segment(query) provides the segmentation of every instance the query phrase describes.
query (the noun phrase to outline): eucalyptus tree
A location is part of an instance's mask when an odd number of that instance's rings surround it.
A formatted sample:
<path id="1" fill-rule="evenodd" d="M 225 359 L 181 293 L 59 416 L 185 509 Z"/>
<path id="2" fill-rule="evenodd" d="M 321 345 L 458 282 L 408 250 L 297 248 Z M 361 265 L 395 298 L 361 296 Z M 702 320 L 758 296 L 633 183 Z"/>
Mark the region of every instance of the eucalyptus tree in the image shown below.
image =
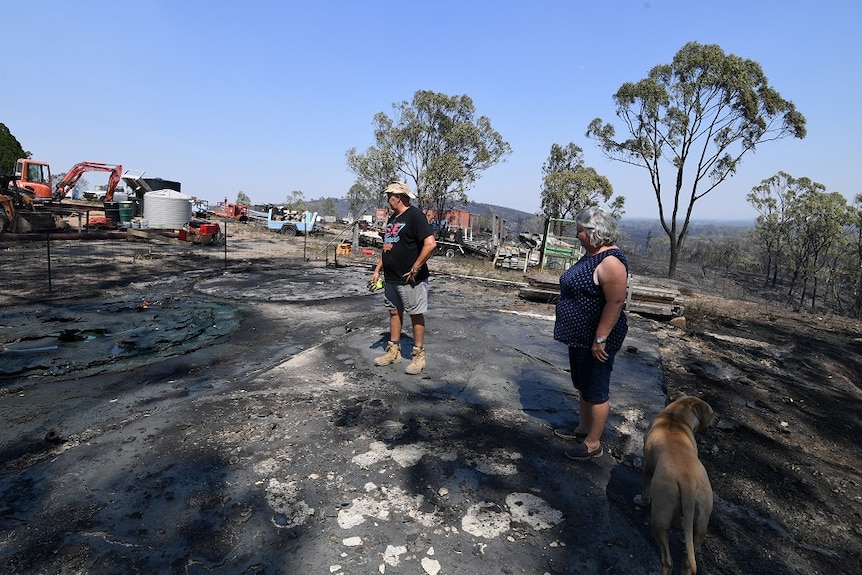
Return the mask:
<path id="1" fill-rule="evenodd" d="M 373 119 L 375 144 L 360 154 L 352 147 L 346 154 L 348 167 L 356 174 L 358 183 L 366 184 L 370 189 L 382 190 L 388 181 L 403 180 L 416 190 L 419 208 L 432 207 L 440 213 L 467 202 L 466 192 L 485 170 L 504 160 L 511 152 L 511 146 L 492 128 L 490 120 L 484 116 L 477 117 L 472 99 L 467 96 L 450 96 L 430 91 L 415 91 L 412 102 L 403 101 L 393 105 L 393 118 L 380 111 Z"/>
<path id="2" fill-rule="evenodd" d="M 336 202 L 334 198 L 330 197 L 327 197 L 322 201 L 320 209 L 321 215 L 334 217 L 337 218 L 339 214 Z"/>
<path id="3" fill-rule="evenodd" d="M 658 208 L 660 222 L 670 241 L 668 277 L 675 278 L 677 265 L 696 202 L 712 191 L 735 173 L 744 156 L 763 143 L 789 137 L 804 138 L 806 134 L 805 118 L 769 84 L 761 66 L 757 62 L 724 52 L 718 45 L 705 45 L 690 41 L 675 55 L 671 63 L 655 66 L 643 80 L 623 84 L 614 95 L 617 116 L 622 122 L 627 135 L 626 139 L 617 140 L 614 126 L 596 117 L 588 126 L 587 137 L 594 139 L 608 158 L 647 170 Z M 670 174 L 668 185 L 663 178 L 668 170 Z"/>
<path id="4" fill-rule="evenodd" d="M 357 217 L 370 209 L 383 206 L 385 202 L 382 192 L 388 184 L 399 179 L 399 175 L 395 165 L 395 157 L 387 147 L 376 147 L 372 146 L 360 155 L 353 147 L 346 154 L 346 158 L 349 169 L 355 174 L 356 179 L 348 194 L 352 214 Z"/>
<path id="5" fill-rule="evenodd" d="M 706 277 L 708 269 L 712 268 L 716 274 L 720 269 L 726 277 L 732 269 L 744 269 L 749 258 L 745 248 L 745 238 L 736 236 L 700 236 L 694 238 L 686 248 L 686 258 L 690 261 L 696 263 L 700 266 L 702 275 Z"/>
<path id="6" fill-rule="evenodd" d="M 599 199 L 608 204 L 613 194 L 613 189 L 609 179 L 599 174 L 594 168 L 586 166 L 583 157 L 583 150 L 573 142 L 564 147 L 556 143 L 552 145 L 548 160 L 542 165 L 543 185 L 541 196 L 541 207 L 546 216 L 553 218 L 573 219 L 583 208 L 599 205 Z M 610 203 L 609 210 L 618 217 L 622 216 L 625 197 L 619 196 Z"/>
<path id="7" fill-rule="evenodd" d="M 850 220 L 850 213 L 846 198 L 838 192 L 826 192 L 824 185 L 802 178 L 800 180 L 805 190 L 793 201 L 788 210 L 787 230 L 789 261 L 791 274 L 788 295 L 792 296 L 797 288 L 799 289 L 798 303 L 800 308 L 809 294 L 813 308 L 818 295 L 819 279 L 830 260 L 830 253 L 835 246 L 842 241 L 846 227 Z M 831 272 L 827 269 L 825 273 L 831 276 Z"/>
<path id="8" fill-rule="evenodd" d="M 381 204 L 382 198 L 380 191 L 381 187 L 370 188 L 360 183 L 354 183 L 348 191 L 346 197 L 348 204 L 349 216 L 351 220 L 357 220 L 369 212 L 371 212 Z"/>
<path id="9" fill-rule="evenodd" d="M 826 287 L 821 296 L 824 306 L 840 314 L 855 317 L 862 315 L 862 208 L 862 195 L 857 195 L 852 204 L 846 204 L 846 220 L 843 227 L 843 231 L 830 248 L 825 258 L 823 281 Z"/>
<path id="10" fill-rule="evenodd" d="M 776 286 L 788 237 L 788 209 L 798 195 L 806 190 L 810 185 L 810 179 L 799 180 L 781 170 L 771 177 L 763 180 L 747 194 L 747 201 L 759 212 L 751 236 L 752 242 L 763 251 L 763 266 L 765 273 L 765 285 Z"/>
<path id="11" fill-rule="evenodd" d="M 306 201 L 304 193 L 300 190 L 292 190 L 289 195 L 286 196 L 285 201 L 285 205 L 290 209 L 296 211 L 304 211 L 306 208 Z"/>
<path id="12" fill-rule="evenodd" d="M 8 175 L 12 175 L 17 159 L 30 158 L 30 153 L 24 150 L 20 143 L 5 124 L 0 123 L 0 172 L 4 172 Z"/>

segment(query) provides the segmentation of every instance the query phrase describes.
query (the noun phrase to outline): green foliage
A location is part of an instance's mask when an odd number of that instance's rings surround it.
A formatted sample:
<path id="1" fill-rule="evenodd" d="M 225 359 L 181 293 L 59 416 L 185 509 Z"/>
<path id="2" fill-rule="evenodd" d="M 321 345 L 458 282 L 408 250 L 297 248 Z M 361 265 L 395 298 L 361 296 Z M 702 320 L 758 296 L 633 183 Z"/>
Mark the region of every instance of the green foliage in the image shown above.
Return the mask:
<path id="1" fill-rule="evenodd" d="M 660 222 L 670 241 L 669 277 L 675 277 L 677 263 L 696 202 L 734 174 L 742 158 L 762 143 L 788 137 L 805 138 L 806 132 L 805 119 L 790 101 L 784 99 L 770 86 L 759 63 L 724 53 L 719 46 L 689 42 L 677 53 L 671 64 L 655 66 L 643 80 L 623 84 L 614 96 L 618 115 L 629 138 L 616 140 L 614 126 L 597 118 L 588 126 L 587 137 L 594 139 L 608 158 L 641 167 L 647 171 L 657 203 Z M 671 178 L 661 177 L 665 170 L 670 170 Z M 663 187 L 663 182 L 671 182 L 670 186 Z"/>
<path id="2" fill-rule="evenodd" d="M 244 191 L 239 191 L 237 195 L 236 204 L 243 204 L 249 206 L 251 205 L 251 200 L 248 195 L 243 192 Z"/>
<path id="3" fill-rule="evenodd" d="M 543 234 L 545 229 L 545 224 L 546 218 L 536 216 L 534 217 L 527 218 L 518 221 L 518 229 L 527 234 Z"/>
<path id="4" fill-rule="evenodd" d="M 431 207 L 443 212 L 467 202 L 466 192 L 480 176 L 482 172 L 501 161 L 511 153 L 511 147 L 492 127 L 489 119 L 483 116 L 477 118 L 472 100 L 467 96 L 449 96 L 429 91 L 415 91 L 412 102 L 393 104 L 394 118 L 380 112 L 374 116 L 375 144 L 360 154 L 353 148 L 346 153 L 348 167 L 357 175 L 357 184 L 367 191 L 382 191 L 390 181 L 404 181 L 417 192 L 419 207 Z"/>
<path id="5" fill-rule="evenodd" d="M 370 188 L 363 184 L 356 182 L 348 191 L 347 198 L 349 205 L 349 216 L 353 219 L 357 219 L 361 216 L 377 207 L 381 201 L 382 195 L 377 190 L 381 190 L 384 188 Z"/>
<path id="6" fill-rule="evenodd" d="M 348 192 L 352 213 L 358 216 L 370 208 L 381 206 L 386 202 L 382 192 L 388 184 L 399 179 L 398 173 L 395 166 L 395 159 L 388 148 L 372 146 L 368 148 L 364 154 L 358 154 L 355 148 L 351 148 L 346 154 L 347 165 L 357 178 L 355 183 Z"/>
<path id="7" fill-rule="evenodd" d="M 294 190 L 286 197 L 285 202 L 286 207 L 292 210 L 297 211 L 306 211 L 306 204 L 305 197 L 303 192 L 299 190 Z"/>
<path id="8" fill-rule="evenodd" d="M 829 253 L 833 247 L 842 243 L 842 232 L 849 219 L 849 213 L 846 200 L 839 192 L 827 193 L 824 186 L 807 181 L 804 190 L 788 209 L 788 218 L 787 233 L 790 239 L 787 243 L 791 276 L 790 291 L 793 292 L 798 286 L 800 294 L 800 304 L 807 295 L 816 296 L 816 286 L 825 267 L 830 260 Z M 815 289 L 815 293 L 809 292 L 809 288 Z"/>
<path id="9" fill-rule="evenodd" d="M 746 238 L 737 236 L 700 236 L 687 243 L 685 250 L 688 260 L 697 264 L 701 267 L 702 273 L 706 277 L 708 269 L 721 270 L 725 275 L 732 270 L 745 270 L 751 267 L 751 256 L 746 251 Z"/>
<path id="10" fill-rule="evenodd" d="M 585 166 L 581 148 L 570 142 L 565 148 L 557 144 L 552 144 L 549 158 L 542 168 L 543 175 L 542 208 L 546 216 L 553 218 L 572 219 L 584 208 L 599 205 L 599 200 L 609 202 L 613 192 L 611 183 L 607 178 L 598 174 L 594 168 Z M 625 197 L 619 196 L 610 203 L 609 210 L 618 217 L 622 216 Z"/>
<path id="11" fill-rule="evenodd" d="M 10 131 L 5 124 L 0 123 L 0 172 L 5 172 L 8 176 L 13 173 L 16 161 L 23 158 L 30 158 L 31 154 L 23 149 L 20 143 Z"/>
<path id="12" fill-rule="evenodd" d="M 787 209 L 801 191 L 798 182 L 791 176 L 782 171 L 770 178 L 764 180 L 747 195 L 747 200 L 760 214 L 755 221 L 755 228 L 751 235 L 751 241 L 761 248 L 763 257 L 762 267 L 765 272 L 766 282 L 774 287 L 777 281 L 785 249 L 784 244 L 787 239 Z"/>
<path id="13" fill-rule="evenodd" d="M 328 197 L 323 200 L 322 205 L 320 211 L 321 215 L 328 216 L 332 216 L 337 218 L 339 215 L 337 207 L 335 200 L 331 197 Z"/>
<path id="14" fill-rule="evenodd" d="M 761 269 L 765 270 L 767 284 L 775 287 L 781 279 L 787 282 L 788 298 L 794 298 L 800 308 L 808 298 L 814 308 L 818 299 L 831 295 L 839 304 L 846 294 L 858 294 L 862 283 L 862 217 L 857 207 L 848 205 L 844 196 L 836 192 L 827 192 L 826 187 L 805 177 L 796 178 L 782 171 L 770 178 L 764 180 L 748 194 L 748 201 L 760 212 L 750 237 L 752 244 L 761 248 Z M 862 297 L 857 296 L 852 304 L 857 314 L 862 310 Z M 823 293 L 822 286 L 827 286 L 832 292 Z M 849 274 L 847 270 L 861 270 Z"/>

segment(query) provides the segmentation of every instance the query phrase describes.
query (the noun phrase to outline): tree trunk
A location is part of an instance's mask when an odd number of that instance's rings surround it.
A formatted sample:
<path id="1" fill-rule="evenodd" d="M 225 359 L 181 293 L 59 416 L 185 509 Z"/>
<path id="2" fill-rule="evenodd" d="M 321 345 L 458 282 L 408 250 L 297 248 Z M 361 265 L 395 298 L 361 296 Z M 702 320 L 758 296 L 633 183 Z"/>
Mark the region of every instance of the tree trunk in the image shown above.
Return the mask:
<path id="1" fill-rule="evenodd" d="M 670 279 L 676 279 L 677 266 L 679 257 L 679 249 L 675 241 L 670 241 L 670 257 L 669 262 L 668 273 L 667 277 Z"/>
<path id="2" fill-rule="evenodd" d="M 818 282 L 816 276 L 812 284 L 811 298 L 811 308 L 813 311 L 816 307 L 816 300 L 818 288 Z"/>
<path id="3" fill-rule="evenodd" d="M 764 280 L 764 287 L 769 287 L 770 277 L 772 273 L 772 254 L 771 249 L 768 249 L 766 257 L 767 261 L 766 262 L 766 272 Z"/>
<path id="4" fill-rule="evenodd" d="M 803 276 L 801 281 L 800 288 L 800 295 L 796 311 L 800 310 L 804 307 L 805 303 L 804 303 L 807 298 L 808 288 L 808 276 Z"/>

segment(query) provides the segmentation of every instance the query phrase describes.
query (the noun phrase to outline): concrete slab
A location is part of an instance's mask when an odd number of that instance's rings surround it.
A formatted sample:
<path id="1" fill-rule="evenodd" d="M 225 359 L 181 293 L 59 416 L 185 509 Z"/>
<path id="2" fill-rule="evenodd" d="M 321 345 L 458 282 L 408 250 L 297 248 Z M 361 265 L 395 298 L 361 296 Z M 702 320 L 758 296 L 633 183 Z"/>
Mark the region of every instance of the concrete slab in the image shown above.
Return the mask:
<path id="1" fill-rule="evenodd" d="M 376 369 L 371 362 L 386 342 L 388 323 L 381 296 L 364 291 L 367 268 L 301 268 L 180 278 L 172 285 L 138 286 L 150 296 L 194 292 L 194 315 L 221 311 L 229 330 L 190 332 L 181 352 L 151 354 L 150 359 L 96 373 L 15 372 L 0 382 L 0 415 L 7 422 L 0 451 L 0 559 L 6 572 L 295 573 L 652 573 L 659 555 L 645 525 L 646 516 L 630 502 L 641 485 L 636 463 L 645 424 L 664 404 L 655 324 L 634 316 L 626 350 L 618 356 L 612 387 L 612 416 L 604 439 L 609 452 L 600 459 L 579 463 L 563 458 L 567 443 L 552 436 L 551 428 L 574 422 L 566 349 L 552 340 L 552 307 L 519 301 L 516 288 L 449 276 L 433 277 L 427 337 L 428 368 L 418 377 L 402 373 L 408 361 Z M 147 325 L 165 330 L 177 320 L 169 313 L 148 315 Z"/>

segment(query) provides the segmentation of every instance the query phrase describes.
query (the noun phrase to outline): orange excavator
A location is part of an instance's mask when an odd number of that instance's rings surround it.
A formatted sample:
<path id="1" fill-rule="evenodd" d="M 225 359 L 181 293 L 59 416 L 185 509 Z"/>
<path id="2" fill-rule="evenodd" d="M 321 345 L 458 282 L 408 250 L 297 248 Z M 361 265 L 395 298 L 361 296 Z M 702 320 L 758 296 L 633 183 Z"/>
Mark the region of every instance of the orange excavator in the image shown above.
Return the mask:
<path id="1" fill-rule="evenodd" d="M 9 180 L 16 183 L 2 186 L 4 190 L 14 187 L 19 193 L 23 193 L 32 199 L 43 200 L 50 200 L 52 196 L 51 185 L 51 172 L 48 163 L 42 161 L 25 158 L 16 160 L 14 171 L 12 176 Z"/>
<path id="2" fill-rule="evenodd" d="M 0 232 L 22 233 L 57 228 L 57 221 L 50 206 L 55 202 L 59 203 L 80 179 L 85 172 L 93 171 L 110 172 L 109 182 L 103 201 L 108 202 L 113 200 L 114 193 L 123 175 L 122 165 L 114 165 L 98 162 L 80 162 L 68 171 L 52 192 L 50 166 L 45 162 L 27 158 L 17 160 L 13 175 L 7 176 L 0 171 Z"/>
<path id="3" fill-rule="evenodd" d="M 115 191 L 123 175 L 123 169 L 122 165 L 114 165 L 98 162 L 80 162 L 71 168 L 65 175 L 62 181 L 57 184 L 53 194 L 53 199 L 60 201 L 65 197 L 67 193 L 73 189 L 75 185 L 85 172 L 94 171 L 110 172 L 109 180 L 104 199 L 105 202 L 111 202 Z"/>
<path id="4" fill-rule="evenodd" d="M 0 234 L 7 232 L 16 233 L 57 229 L 57 222 L 50 212 L 36 212 L 34 198 L 35 194 L 33 186 L 23 187 L 17 186 L 17 176 L 8 176 L 0 170 Z M 45 178 L 45 189 L 49 190 L 50 175 Z"/>

